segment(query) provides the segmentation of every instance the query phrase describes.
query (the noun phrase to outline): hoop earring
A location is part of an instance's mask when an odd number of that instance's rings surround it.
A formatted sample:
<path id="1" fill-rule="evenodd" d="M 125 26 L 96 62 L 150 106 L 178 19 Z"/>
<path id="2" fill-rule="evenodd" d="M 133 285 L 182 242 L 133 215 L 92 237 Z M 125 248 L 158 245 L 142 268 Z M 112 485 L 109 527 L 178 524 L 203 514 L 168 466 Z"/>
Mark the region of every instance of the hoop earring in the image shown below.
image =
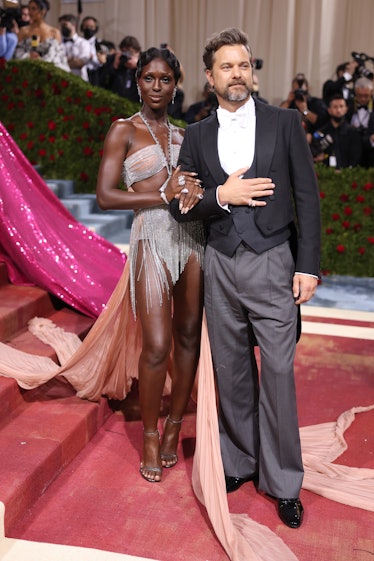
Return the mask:
<path id="1" fill-rule="evenodd" d="M 137 89 L 139 98 L 139 102 L 142 103 L 142 100 L 141 91 L 138 83 L 137 85 Z"/>
<path id="2" fill-rule="evenodd" d="M 177 89 L 177 87 L 175 87 L 173 91 L 172 99 L 171 103 L 172 102 L 173 105 L 175 100 Z"/>

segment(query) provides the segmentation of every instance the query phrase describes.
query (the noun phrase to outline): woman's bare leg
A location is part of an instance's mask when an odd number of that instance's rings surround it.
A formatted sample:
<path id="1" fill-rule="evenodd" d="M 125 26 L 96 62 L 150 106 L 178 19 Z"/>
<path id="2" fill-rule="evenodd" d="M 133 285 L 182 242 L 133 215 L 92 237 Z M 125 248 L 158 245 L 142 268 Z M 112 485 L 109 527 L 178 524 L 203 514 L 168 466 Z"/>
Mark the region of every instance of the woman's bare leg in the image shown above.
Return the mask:
<path id="1" fill-rule="evenodd" d="M 136 278 L 136 308 L 142 331 L 142 349 L 139 360 L 139 400 L 144 432 L 143 445 L 143 454 L 140 471 L 143 477 L 149 481 L 160 481 L 162 472 L 159 437 L 157 427 L 171 346 L 172 336 L 172 324 L 171 301 L 172 285 L 170 280 L 170 293 L 169 298 L 164 292 L 161 304 L 154 280 L 157 274 L 152 259 L 147 258 L 147 267 L 141 267 L 142 257 L 142 243 L 139 244 Z M 152 304 L 147 310 L 147 301 L 146 288 Z M 139 277 L 139 267 L 141 272 Z"/>
<path id="2" fill-rule="evenodd" d="M 181 423 L 190 397 L 194 381 L 199 357 L 203 300 L 203 277 L 201 268 L 195 256 L 191 256 L 180 278 L 174 288 L 173 294 L 174 298 L 174 308 L 172 329 L 174 342 L 173 359 L 171 369 L 172 382 L 171 401 L 169 415 L 165 422 L 161 448 L 162 467 L 171 467 L 175 465 L 178 459 L 176 454 Z"/>

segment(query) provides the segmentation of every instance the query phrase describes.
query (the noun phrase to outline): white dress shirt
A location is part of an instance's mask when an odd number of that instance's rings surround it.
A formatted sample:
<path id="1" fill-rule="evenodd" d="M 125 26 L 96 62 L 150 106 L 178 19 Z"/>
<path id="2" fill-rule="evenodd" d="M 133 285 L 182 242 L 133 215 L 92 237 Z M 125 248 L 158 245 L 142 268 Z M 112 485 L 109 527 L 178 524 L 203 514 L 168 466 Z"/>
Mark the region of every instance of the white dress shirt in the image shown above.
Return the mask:
<path id="1" fill-rule="evenodd" d="M 256 123 L 255 104 L 251 96 L 248 101 L 235 112 L 230 112 L 220 107 L 217 110 L 217 117 L 219 122 L 218 137 L 218 153 L 221 165 L 225 172 L 229 175 L 241 168 L 245 167 L 249 168 L 252 164 L 255 150 L 255 135 Z"/>

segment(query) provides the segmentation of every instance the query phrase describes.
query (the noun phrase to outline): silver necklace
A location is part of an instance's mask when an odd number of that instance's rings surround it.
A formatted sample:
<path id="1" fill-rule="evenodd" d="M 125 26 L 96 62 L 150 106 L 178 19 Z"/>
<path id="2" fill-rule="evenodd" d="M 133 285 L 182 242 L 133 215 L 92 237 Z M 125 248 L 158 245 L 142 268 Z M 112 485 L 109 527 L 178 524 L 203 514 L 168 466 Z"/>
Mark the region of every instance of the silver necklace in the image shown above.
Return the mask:
<path id="1" fill-rule="evenodd" d="M 172 133 L 171 126 L 169 120 L 167 120 L 168 134 L 168 157 L 161 145 L 156 135 L 152 129 L 149 123 L 143 114 L 139 111 L 139 116 L 140 116 L 145 125 L 152 137 L 155 143 L 160 149 L 163 155 L 164 159 L 164 163 L 168 173 L 168 176 L 171 177 L 172 173 Z"/>

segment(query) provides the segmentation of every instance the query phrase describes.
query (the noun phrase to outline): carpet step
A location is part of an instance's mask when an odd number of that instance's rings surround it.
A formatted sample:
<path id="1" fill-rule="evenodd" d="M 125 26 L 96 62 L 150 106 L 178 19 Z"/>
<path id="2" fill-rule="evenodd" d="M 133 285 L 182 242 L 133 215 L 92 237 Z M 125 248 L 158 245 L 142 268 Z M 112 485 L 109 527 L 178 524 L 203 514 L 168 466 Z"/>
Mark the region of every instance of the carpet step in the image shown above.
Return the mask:
<path id="1" fill-rule="evenodd" d="M 105 398 L 97 404 L 77 398 L 74 390 L 63 377 L 57 377 L 36 389 L 27 391 L 21 389 L 15 380 L 0 376 L 0 472 L 0 501 L 5 504 L 5 527 L 6 531 L 30 509 L 37 500 L 70 462 L 77 456 L 112 413 Z M 0 340 L 18 350 L 51 358 L 57 362 L 57 358 L 53 349 L 43 343 L 28 331 L 27 324 L 34 317 L 46 317 L 67 331 L 75 333 L 83 339 L 93 324 L 93 319 L 64 306 L 45 291 L 37 287 L 12 286 L 7 280 L 6 270 L 2 264 L 0 268 Z"/>
<path id="2" fill-rule="evenodd" d="M 17 286 L 8 284 L 0 287 L 0 341 L 6 341 L 13 335 L 21 330 L 28 322 L 32 318 L 37 315 L 44 316 L 50 315 L 53 311 L 53 307 L 51 299 L 47 292 L 35 286 Z"/>
<path id="3" fill-rule="evenodd" d="M 0 449 L 7 452 L 2 454 L 0 465 L 0 499 L 5 505 L 5 533 L 27 512 L 68 464 L 74 459 L 96 433 L 111 413 L 106 399 L 102 399 L 99 404 L 76 398 L 73 388 L 62 378 L 56 378 L 41 387 L 23 394 L 23 403 L 7 415 L 7 420 L 0 430 Z"/>

